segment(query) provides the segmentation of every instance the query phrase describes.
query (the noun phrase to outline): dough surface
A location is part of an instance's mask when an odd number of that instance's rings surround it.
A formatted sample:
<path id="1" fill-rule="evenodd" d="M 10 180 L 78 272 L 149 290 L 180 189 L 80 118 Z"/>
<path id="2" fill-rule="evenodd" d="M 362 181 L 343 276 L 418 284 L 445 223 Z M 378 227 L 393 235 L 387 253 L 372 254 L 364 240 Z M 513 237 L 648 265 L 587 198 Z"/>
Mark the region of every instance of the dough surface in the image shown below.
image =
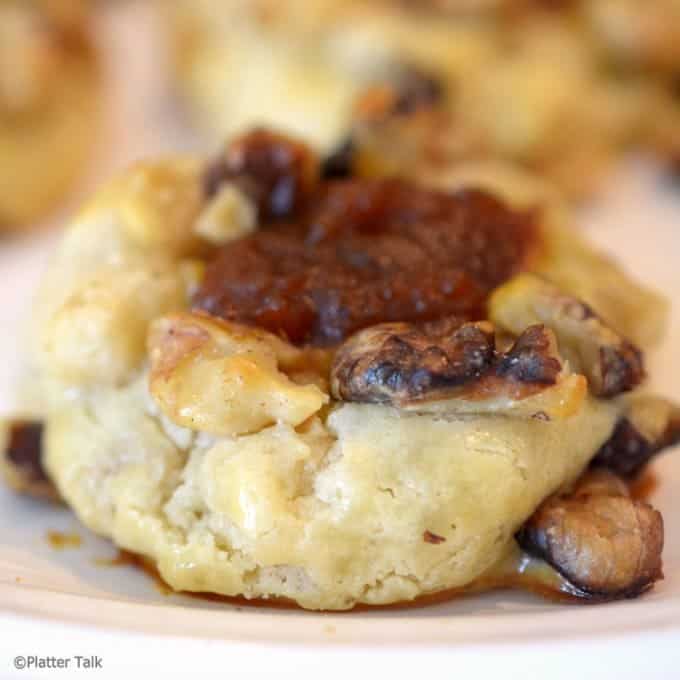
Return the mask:
<path id="1" fill-rule="evenodd" d="M 57 252 L 36 305 L 35 364 L 46 400 L 45 467 L 64 498 L 88 527 L 126 549 L 150 558 L 172 588 L 261 598 L 283 597 L 311 609 L 348 609 L 358 603 L 386 604 L 469 584 L 514 549 L 514 533 L 548 495 L 573 482 L 614 429 L 623 407 L 618 399 L 604 400 L 582 395 L 567 415 L 551 418 L 491 411 L 477 414 L 409 413 L 384 405 L 336 402 L 329 398 L 326 351 L 295 348 L 279 338 L 236 324 L 218 323 L 187 311 L 189 300 L 200 279 L 210 245 L 195 231 L 204 210 L 200 190 L 202 164 L 195 159 L 177 158 L 139 164 L 101 190 L 73 222 Z M 613 262 L 591 271 L 588 260 L 576 260 L 569 266 L 595 282 L 602 273 L 623 283 L 613 296 L 629 293 L 630 315 L 620 319 L 632 329 L 646 327 L 650 341 L 659 334 L 664 305 L 660 298 L 629 281 Z M 577 248 L 592 252 L 572 234 L 569 247 L 548 249 L 541 261 L 547 272 Z M 177 319 L 192 320 L 200 327 L 196 334 L 158 340 L 157 329 L 170 329 Z M 219 395 L 232 394 L 239 380 L 243 381 L 237 408 L 226 409 Z M 559 228 L 560 210 L 546 207 L 546 234 Z M 597 311 L 613 317 L 617 309 L 603 305 Z M 275 386 L 266 400 L 257 398 L 267 386 Z M 244 211 L 226 211 L 229 220 Z"/>
<path id="2" fill-rule="evenodd" d="M 286 597 L 310 609 L 348 609 L 358 603 L 386 604 L 465 585 L 493 567 L 512 547 L 516 531 L 545 497 L 575 480 L 595 450 L 608 438 L 619 414 L 616 404 L 588 401 L 572 419 L 551 422 L 495 416 L 468 417 L 449 421 L 426 415 L 402 415 L 388 407 L 344 404 L 332 412 L 324 423 L 315 418 L 299 429 L 277 424 L 253 434 L 220 439 L 193 437 L 188 431 L 172 432 L 149 408 L 144 377 L 126 390 L 101 392 L 87 404 L 75 404 L 51 413 L 47 435 L 47 468 L 62 493 L 84 523 L 126 549 L 143 555 L 155 562 L 163 579 L 174 589 L 251 597 Z M 425 539 L 428 533 L 445 539 L 434 544 Z"/>

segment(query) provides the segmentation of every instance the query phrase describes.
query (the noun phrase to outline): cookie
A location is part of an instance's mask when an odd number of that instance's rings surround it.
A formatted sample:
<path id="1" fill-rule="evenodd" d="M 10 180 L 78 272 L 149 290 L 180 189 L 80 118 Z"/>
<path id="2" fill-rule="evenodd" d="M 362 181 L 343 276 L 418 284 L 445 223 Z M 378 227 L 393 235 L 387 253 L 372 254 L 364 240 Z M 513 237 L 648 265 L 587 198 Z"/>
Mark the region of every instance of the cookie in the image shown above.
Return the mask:
<path id="1" fill-rule="evenodd" d="M 320 2 L 258 0 L 252 3 L 178 0 L 163 5 L 174 42 L 175 67 L 180 90 L 198 126 L 224 136 L 263 123 L 304 137 L 324 152 L 338 147 L 351 135 L 364 134 L 366 124 L 377 138 L 385 137 L 393 170 L 403 174 L 411 169 L 392 140 L 416 133 L 421 154 L 432 164 L 468 161 L 518 164 L 549 181 L 571 197 L 592 193 L 614 161 L 631 148 L 651 149 L 664 160 L 676 158 L 680 144 L 677 133 L 680 111 L 675 94 L 679 69 L 677 4 L 672 0 L 649 3 L 574 0 L 561 3 L 519 0 L 504 2 L 379 2 L 327 0 Z"/>
<path id="2" fill-rule="evenodd" d="M 666 303 L 583 242 L 548 193 L 530 182 L 452 180 L 446 191 L 423 181 L 366 176 L 355 170 L 343 179 L 323 177 L 327 165 L 305 143 L 258 129 L 232 141 L 213 159 L 186 157 L 143 162 L 112 181 L 74 218 L 62 241 L 36 303 L 35 360 L 47 399 L 42 462 L 60 495 L 89 528 L 148 561 L 175 590 L 290 601 L 309 609 L 332 610 L 407 602 L 451 590 L 491 587 L 518 555 L 541 557 L 552 586 L 593 599 L 611 599 L 648 589 L 659 576 L 662 529 L 654 512 L 625 515 L 645 523 L 631 544 L 649 550 L 641 572 L 624 563 L 614 580 L 587 580 L 588 557 L 567 551 L 570 523 L 560 527 L 559 544 L 541 552 L 541 536 L 558 509 L 552 506 L 525 524 L 551 495 L 566 494 L 598 455 L 599 465 L 617 470 L 623 422 L 636 423 L 652 439 L 637 469 L 656 451 L 675 440 L 678 420 L 668 405 L 644 407 L 652 416 L 633 416 L 627 395 L 645 380 L 643 350 L 661 336 Z M 525 527 L 522 554 L 514 535 Z M 606 574 L 606 552 L 596 567 Z M 616 495 L 617 508 L 633 503 Z M 563 503 L 583 515 L 581 504 Z"/>
<path id="3" fill-rule="evenodd" d="M 20 2 L 5 0 L 0 5 L 0 230 L 16 230 L 30 225 L 44 216 L 57 205 L 83 172 L 94 145 L 100 113 L 99 71 L 88 24 L 88 14 L 83 4 L 75 2 Z"/>

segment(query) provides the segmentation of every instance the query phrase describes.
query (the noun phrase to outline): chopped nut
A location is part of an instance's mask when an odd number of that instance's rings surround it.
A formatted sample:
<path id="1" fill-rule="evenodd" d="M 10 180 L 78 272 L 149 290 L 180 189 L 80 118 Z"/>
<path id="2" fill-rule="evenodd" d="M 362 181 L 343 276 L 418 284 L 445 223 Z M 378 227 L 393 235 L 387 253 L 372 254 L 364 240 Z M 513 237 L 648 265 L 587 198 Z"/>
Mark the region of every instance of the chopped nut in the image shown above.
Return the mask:
<path id="1" fill-rule="evenodd" d="M 234 183 L 224 183 L 216 194 L 200 214 L 194 228 L 197 234 L 214 244 L 219 245 L 232 241 L 247 235 L 255 230 L 257 221 L 257 211 L 255 205 Z"/>
<path id="2" fill-rule="evenodd" d="M 204 193 L 210 199 L 216 195 L 225 181 L 234 182 L 258 206 L 258 215 L 261 220 L 282 219 L 290 216 L 299 210 L 317 185 L 319 173 L 318 159 L 312 150 L 301 142 L 263 129 L 257 129 L 234 140 L 228 147 L 225 152 L 209 165 L 204 174 Z"/>
<path id="3" fill-rule="evenodd" d="M 641 395 L 631 398 L 626 415 L 620 421 L 611 437 L 600 449 L 592 462 L 593 466 L 606 468 L 627 479 L 636 477 L 651 459 L 660 452 L 680 442 L 680 407 L 660 397 Z"/>
<path id="4" fill-rule="evenodd" d="M 151 394 L 165 415 L 176 425 L 217 435 L 231 435 L 255 432 L 278 422 L 297 426 L 319 411 L 328 400 L 328 396 L 312 381 L 300 385 L 291 378 L 301 361 L 302 352 L 269 333 L 212 318 L 207 315 L 185 313 L 161 318 L 152 324 L 148 341 L 151 366 L 149 385 Z"/>
<path id="5" fill-rule="evenodd" d="M 529 327 L 505 353 L 497 352 L 493 328 L 488 322 L 462 323 L 453 317 L 445 320 L 419 326 L 403 323 L 380 324 L 359 332 L 342 345 L 335 356 L 331 371 L 331 389 L 334 396 L 344 401 L 385 403 L 412 410 L 441 410 L 454 411 L 511 410 L 514 402 L 528 399 L 557 386 L 570 386 L 560 395 L 561 406 L 580 404 L 585 392 L 585 379 L 566 375 L 551 331 L 540 325 Z M 539 405 L 533 399 L 522 414 L 532 416 L 540 412 L 546 417 L 558 415 L 547 400 Z M 571 398 L 564 397 L 573 391 Z"/>
<path id="6" fill-rule="evenodd" d="M 352 176 L 353 157 L 355 152 L 355 144 L 351 137 L 341 144 L 323 161 L 321 169 L 321 176 L 325 179 L 343 179 Z"/>
<path id="7" fill-rule="evenodd" d="M 506 354 L 501 357 L 497 369 L 497 375 L 524 383 L 535 383 L 545 385 L 554 385 L 562 369 L 561 361 L 557 354 L 555 340 L 551 332 L 541 325 L 536 325 L 528 328 L 524 331 Z"/>
<path id="8" fill-rule="evenodd" d="M 477 377 L 491 366 L 495 352 L 493 329 L 487 324 L 463 324 L 454 318 L 420 327 L 404 323 L 388 323 L 370 327 L 357 333 L 341 346 L 337 353 L 332 367 L 331 380 L 333 394 L 340 400 L 402 404 L 434 396 Z"/>
<path id="9" fill-rule="evenodd" d="M 563 293 L 549 282 L 530 274 L 520 274 L 494 292 L 489 303 L 490 319 L 503 329 L 518 334 L 530 324 L 543 323 L 554 331 L 558 340 L 560 351 L 574 370 L 587 376 L 593 394 L 603 398 L 610 398 L 632 389 L 642 381 L 645 375 L 641 351 L 602 321 L 589 306 L 577 299 Z"/>
<path id="10" fill-rule="evenodd" d="M 570 493 L 550 498 L 537 510 L 517 535 L 518 542 L 529 553 L 545 560 L 567 579 L 573 587 L 573 594 L 595 600 L 611 600 L 636 596 L 651 587 L 655 581 L 662 577 L 661 556 L 663 545 L 663 521 L 661 515 L 648 504 L 630 498 L 626 486 L 615 475 L 602 471 L 588 472 Z"/>
<path id="11" fill-rule="evenodd" d="M 4 436 L 0 438 L 5 440 L 0 449 L 0 469 L 8 485 L 16 491 L 32 496 L 48 500 L 59 500 L 59 494 L 46 474 L 41 460 L 42 450 L 43 424 L 38 421 L 17 420 L 5 424 L 3 428 Z"/>

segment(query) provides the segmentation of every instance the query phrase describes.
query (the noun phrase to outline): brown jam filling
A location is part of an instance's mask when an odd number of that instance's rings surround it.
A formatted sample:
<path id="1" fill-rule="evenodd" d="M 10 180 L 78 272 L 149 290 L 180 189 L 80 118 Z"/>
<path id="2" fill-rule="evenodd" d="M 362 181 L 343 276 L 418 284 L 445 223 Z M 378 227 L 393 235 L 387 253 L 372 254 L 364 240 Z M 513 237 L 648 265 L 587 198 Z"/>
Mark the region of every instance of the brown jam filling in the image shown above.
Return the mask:
<path id="1" fill-rule="evenodd" d="M 207 193 L 216 194 L 222 181 L 234 181 L 249 188 L 260 206 L 261 225 L 255 234 L 223 246 L 208 265 L 204 281 L 193 300 L 194 307 L 222 318 L 264 328 L 296 343 L 320 346 L 336 345 L 357 330 L 386 321 L 423 322 L 454 315 L 468 321 L 485 317 L 485 304 L 490 291 L 526 266 L 537 241 L 537 227 L 529 215 L 512 211 L 491 195 L 475 189 L 450 193 L 426 189 L 402 180 L 349 179 L 338 181 L 319 181 L 318 174 L 312 187 L 308 158 L 300 146 L 260 130 L 238 141 L 206 172 Z M 281 210 L 272 210 L 272 196 L 288 196 L 278 204 Z M 262 158 L 276 158 L 278 165 L 269 163 L 264 171 Z M 267 135 L 274 148 L 267 149 Z"/>

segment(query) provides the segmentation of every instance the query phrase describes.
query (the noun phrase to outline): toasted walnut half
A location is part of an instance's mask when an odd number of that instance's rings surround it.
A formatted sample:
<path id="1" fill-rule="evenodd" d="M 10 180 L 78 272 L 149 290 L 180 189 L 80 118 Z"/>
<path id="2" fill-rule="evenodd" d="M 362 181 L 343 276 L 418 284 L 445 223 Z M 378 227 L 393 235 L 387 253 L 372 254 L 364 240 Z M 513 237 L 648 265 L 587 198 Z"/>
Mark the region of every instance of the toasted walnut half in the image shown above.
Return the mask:
<path id="1" fill-rule="evenodd" d="M 680 442 L 680 407 L 663 398 L 649 395 L 635 395 L 630 400 L 626 414 L 619 422 L 612 436 L 602 447 L 592 461 L 593 466 L 607 468 L 627 479 L 635 477 L 656 454 Z"/>
<path id="2" fill-rule="evenodd" d="M 20 493 L 38 498 L 55 501 L 59 500 L 59 494 L 46 474 L 42 462 L 42 447 L 43 425 L 39 421 L 19 420 L 8 422 L 0 424 L 0 472 L 9 486 Z"/>
<path id="3" fill-rule="evenodd" d="M 216 435 L 233 435 L 254 432 L 280 421 L 296 427 L 321 409 L 328 400 L 328 395 L 306 375 L 302 385 L 293 381 L 292 375 L 304 375 L 300 368 L 304 363 L 301 351 L 266 332 L 222 321 L 203 314 L 184 313 L 162 318 L 152 324 L 148 341 L 151 360 L 150 392 L 165 415 L 178 425 Z"/>
<path id="4" fill-rule="evenodd" d="M 331 370 L 331 389 L 335 398 L 346 401 L 392 404 L 400 408 L 423 411 L 477 412 L 495 410 L 515 410 L 522 404 L 521 414 L 549 418 L 555 415 L 568 415 L 577 409 L 586 393 L 585 378 L 568 374 L 558 353 L 554 333 L 540 324 L 526 329 L 507 352 L 498 352 L 493 327 L 487 322 L 463 323 L 453 318 L 426 324 L 389 323 L 377 325 L 356 333 L 336 353 Z M 555 399 L 546 398 L 546 393 L 560 388 Z"/>
<path id="5" fill-rule="evenodd" d="M 560 351 L 569 361 L 574 370 L 587 376 L 593 395 L 605 398 L 610 398 L 632 389 L 642 381 L 645 375 L 642 354 L 640 350 L 610 327 L 585 303 L 564 293 L 552 284 L 532 274 L 521 274 L 496 290 L 489 300 L 489 319 L 505 330 L 518 335 L 530 324 L 543 323 L 554 331 L 558 339 Z"/>
<path id="6" fill-rule="evenodd" d="M 636 596 L 651 587 L 656 580 L 662 578 L 661 559 L 664 537 L 663 521 L 660 513 L 647 504 L 630 498 L 626 485 L 616 476 L 604 470 L 588 472 L 570 493 L 550 498 L 536 511 L 517 535 L 518 543 L 529 553 L 543 559 L 556 569 L 573 587 L 572 594 L 595 600 L 611 600 Z"/>

